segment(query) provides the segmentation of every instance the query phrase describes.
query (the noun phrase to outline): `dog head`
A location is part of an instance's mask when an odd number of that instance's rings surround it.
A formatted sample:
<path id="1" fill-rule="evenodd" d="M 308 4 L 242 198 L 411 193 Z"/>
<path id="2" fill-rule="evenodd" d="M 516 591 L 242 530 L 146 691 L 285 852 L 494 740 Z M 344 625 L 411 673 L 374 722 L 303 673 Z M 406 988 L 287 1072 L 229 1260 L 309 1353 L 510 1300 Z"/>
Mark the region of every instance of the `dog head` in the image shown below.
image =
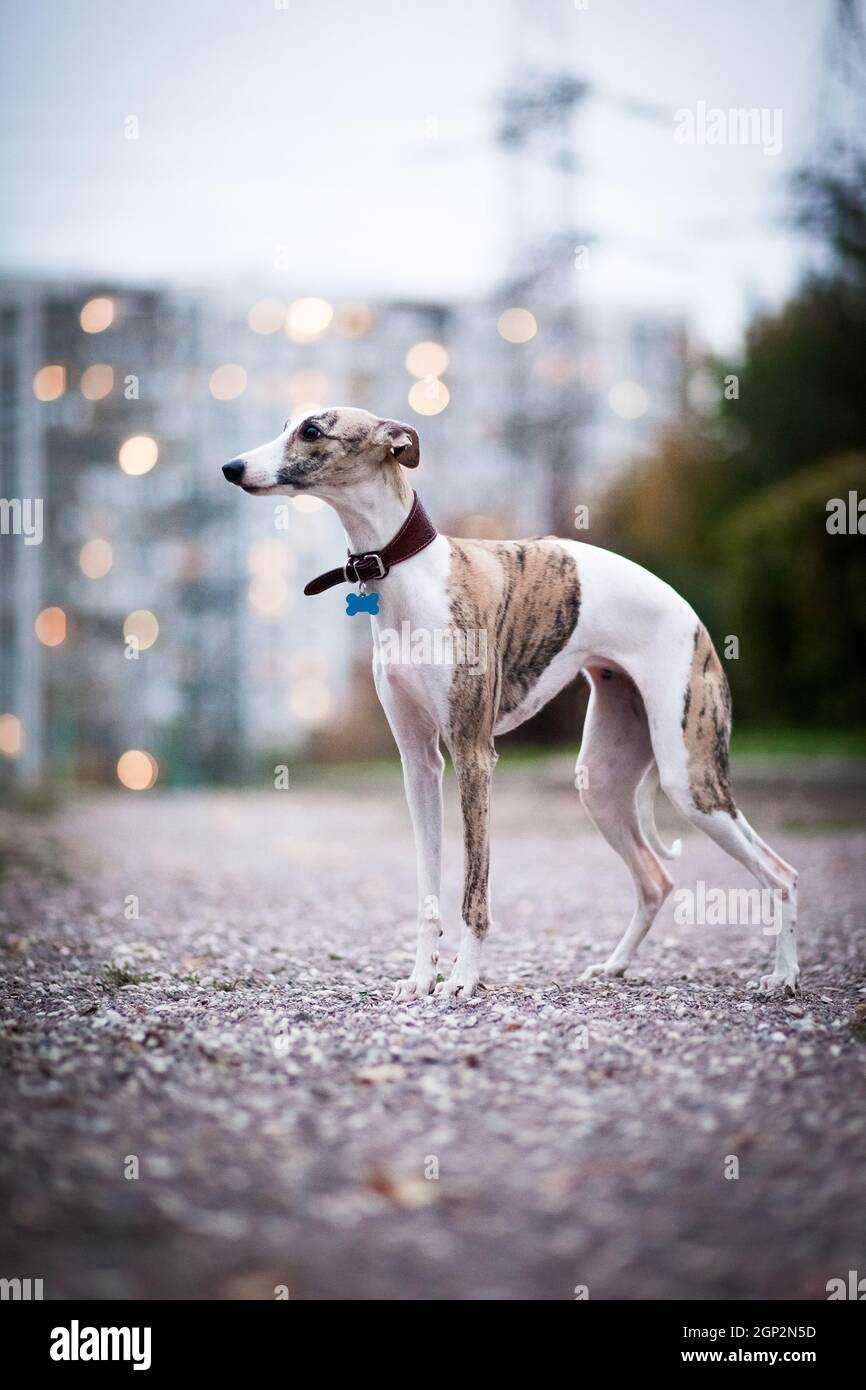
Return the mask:
<path id="1" fill-rule="evenodd" d="M 371 480 L 384 469 L 395 469 L 396 464 L 415 468 L 419 462 L 419 438 L 414 428 L 396 421 L 379 418 L 363 409 L 337 407 L 320 409 L 296 423 L 290 421 L 274 441 L 242 454 L 222 467 L 225 478 L 251 494 L 286 494 L 290 496 L 305 493 L 327 497 L 337 495 L 341 490 Z"/>

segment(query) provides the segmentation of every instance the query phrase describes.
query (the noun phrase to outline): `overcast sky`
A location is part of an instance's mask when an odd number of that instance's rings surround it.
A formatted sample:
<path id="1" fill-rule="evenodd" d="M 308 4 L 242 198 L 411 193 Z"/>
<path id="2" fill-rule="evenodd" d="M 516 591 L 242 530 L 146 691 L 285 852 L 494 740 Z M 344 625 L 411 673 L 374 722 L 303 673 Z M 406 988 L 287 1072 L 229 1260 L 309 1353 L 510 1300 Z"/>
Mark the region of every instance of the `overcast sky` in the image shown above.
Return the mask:
<path id="1" fill-rule="evenodd" d="M 199 282 L 245 274 L 288 292 L 470 296 L 487 290 L 503 267 L 510 241 L 503 159 L 493 140 L 496 96 L 516 66 L 555 61 L 605 94 L 639 99 L 671 115 L 653 120 L 628 117 L 601 95 L 584 104 L 575 122 L 575 152 L 581 164 L 570 195 L 594 244 L 580 290 L 598 301 L 676 307 L 708 343 L 730 347 L 754 303 L 777 301 L 794 282 L 806 249 L 784 224 L 787 178 L 817 139 L 827 0 L 587 0 L 447 0 L 259 0 L 16 0 L 4 0 L 0 139 L 5 212 L 0 228 L 0 270 Z M 675 110 L 707 106 L 782 109 L 782 153 L 767 156 L 760 147 L 682 146 L 673 140 Z M 275 247 L 288 247 L 290 269 L 274 270 Z M 125 139 L 123 122 L 133 115 L 139 122 L 139 139 Z M 549 214 L 537 205 L 532 213 L 541 229 Z"/>

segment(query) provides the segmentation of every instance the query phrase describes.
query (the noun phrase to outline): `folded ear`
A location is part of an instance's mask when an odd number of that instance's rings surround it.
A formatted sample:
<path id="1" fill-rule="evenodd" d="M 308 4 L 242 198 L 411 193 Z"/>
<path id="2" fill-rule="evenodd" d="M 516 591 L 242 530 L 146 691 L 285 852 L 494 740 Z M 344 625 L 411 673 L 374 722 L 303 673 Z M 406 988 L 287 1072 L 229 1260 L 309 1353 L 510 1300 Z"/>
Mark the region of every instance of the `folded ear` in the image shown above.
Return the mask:
<path id="1" fill-rule="evenodd" d="M 420 446 L 418 434 L 412 427 L 394 420 L 384 420 L 379 423 L 384 441 L 387 445 L 392 456 L 405 467 L 413 468 L 418 466 L 420 459 Z"/>

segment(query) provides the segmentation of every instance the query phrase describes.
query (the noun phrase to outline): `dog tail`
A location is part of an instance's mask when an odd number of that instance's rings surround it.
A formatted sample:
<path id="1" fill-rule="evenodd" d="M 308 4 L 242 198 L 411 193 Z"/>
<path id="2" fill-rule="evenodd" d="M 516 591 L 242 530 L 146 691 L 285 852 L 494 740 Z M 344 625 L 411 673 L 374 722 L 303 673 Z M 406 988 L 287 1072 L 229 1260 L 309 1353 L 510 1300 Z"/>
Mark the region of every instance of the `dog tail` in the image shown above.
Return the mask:
<path id="1" fill-rule="evenodd" d="M 647 841 L 656 854 L 663 859 L 672 860 L 681 856 L 682 842 L 680 838 L 675 839 L 671 846 L 667 847 L 660 838 L 655 821 L 655 800 L 659 785 L 658 765 L 653 761 L 647 770 L 637 790 L 638 813 L 642 831 Z"/>

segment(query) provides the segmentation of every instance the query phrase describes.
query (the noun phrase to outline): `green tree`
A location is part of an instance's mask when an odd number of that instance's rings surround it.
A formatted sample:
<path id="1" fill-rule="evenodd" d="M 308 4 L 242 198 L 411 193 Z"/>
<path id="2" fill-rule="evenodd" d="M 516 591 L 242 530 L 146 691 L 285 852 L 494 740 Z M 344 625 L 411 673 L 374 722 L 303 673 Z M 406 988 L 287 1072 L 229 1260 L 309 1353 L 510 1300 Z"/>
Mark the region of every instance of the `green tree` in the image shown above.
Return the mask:
<path id="1" fill-rule="evenodd" d="M 847 506 L 850 491 L 862 491 L 866 474 L 866 452 L 837 455 L 757 494 L 726 518 L 720 529 L 723 602 L 740 641 L 740 658 L 731 674 L 733 690 L 755 718 L 803 723 L 862 722 L 866 699 L 866 534 L 828 531 L 828 502 L 836 498 Z"/>

